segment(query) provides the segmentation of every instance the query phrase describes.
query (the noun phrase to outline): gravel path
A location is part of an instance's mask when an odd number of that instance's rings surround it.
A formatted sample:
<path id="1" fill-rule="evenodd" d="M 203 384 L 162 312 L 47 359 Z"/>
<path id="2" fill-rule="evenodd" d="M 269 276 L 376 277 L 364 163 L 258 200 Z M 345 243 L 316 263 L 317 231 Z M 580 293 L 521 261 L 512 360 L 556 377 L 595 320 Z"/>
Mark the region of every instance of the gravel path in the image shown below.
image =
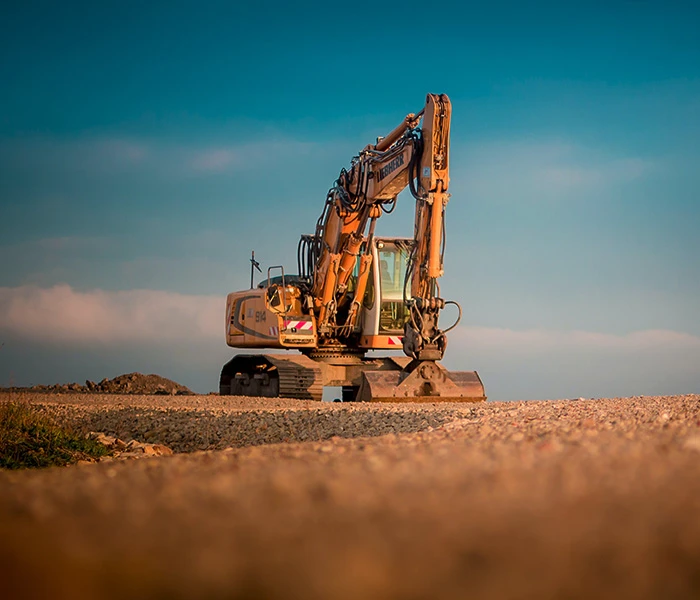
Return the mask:
<path id="1" fill-rule="evenodd" d="M 134 399 L 135 406 L 118 408 L 179 420 L 202 414 L 197 422 L 227 423 L 219 419 L 260 419 L 287 433 L 294 414 L 300 421 L 298 432 L 315 422 L 320 437 L 339 430 L 341 422 L 354 423 L 347 435 L 375 436 L 266 445 L 249 430 L 229 437 L 242 448 L 27 472 L 0 472 L 0 578 L 13 597 L 92 598 L 389 598 L 700 598 L 700 395 L 671 397 L 549 402 L 494 403 L 466 406 L 417 405 L 349 406 L 281 402 L 268 409 L 243 398 L 226 407 L 210 397 L 177 398 L 178 406 L 149 406 L 150 400 Z M 113 405 L 115 398 L 45 400 L 46 409 L 89 418 Z M 414 432 L 381 435 L 381 427 L 401 428 L 404 419 Z"/>

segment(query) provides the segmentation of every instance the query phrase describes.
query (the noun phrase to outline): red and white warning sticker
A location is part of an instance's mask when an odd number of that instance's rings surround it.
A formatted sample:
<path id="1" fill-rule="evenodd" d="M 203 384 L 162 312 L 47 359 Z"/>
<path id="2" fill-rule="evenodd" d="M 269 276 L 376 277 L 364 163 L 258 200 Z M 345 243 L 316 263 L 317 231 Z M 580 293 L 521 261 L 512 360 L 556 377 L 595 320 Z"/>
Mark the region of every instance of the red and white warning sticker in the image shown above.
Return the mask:
<path id="1" fill-rule="evenodd" d="M 402 345 L 402 337 L 400 336 L 389 336 L 388 343 L 390 345 L 398 345 L 398 346 Z"/>
<path id="2" fill-rule="evenodd" d="M 284 325 L 285 329 L 296 329 L 297 332 L 304 331 L 312 332 L 313 328 L 313 322 L 305 320 L 285 320 Z"/>
<path id="3" fill-rule="evenodd" d="M 279 332 L 278 327 L 274 326 L 273 326 L 269 328 L 269 332 L 270 336 L 278 336 Z"/>

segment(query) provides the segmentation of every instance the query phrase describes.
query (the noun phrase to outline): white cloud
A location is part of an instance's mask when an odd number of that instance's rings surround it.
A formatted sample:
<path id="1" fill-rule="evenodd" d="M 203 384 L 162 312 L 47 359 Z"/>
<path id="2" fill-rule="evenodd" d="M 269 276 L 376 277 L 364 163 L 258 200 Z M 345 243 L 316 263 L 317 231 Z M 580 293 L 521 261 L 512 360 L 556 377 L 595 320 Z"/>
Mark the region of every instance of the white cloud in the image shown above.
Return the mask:
<path id="1" fill-rule="evenodd" d="M 13 245 L 7 250 L 14 251 L 25 251 L 35 249 L 45 252 L 53 253 L 84 252 L 93 252 L 104 249 L 109 246 L 110 242 L 107 238 L 92 236 L 63 236 L 59 237 L 42 238 L 35 240 L 30 240 Z"/>
<path id="2" fill-rule="evenodd" d="M 52 173 L 78 173 L 82 176 L 111 174 L 137 170 L 176 176 L 227 172 L 258 168 L 265 169 L 277 166 L 293 157 L 311 152 L 316 147 L 313 143 L 281 138 L 224 145 L 198 140 L 186 142 L 166 142 L 157 139 L 102 136 L 72 139 L 40 138 L 0 139 L 0 163 L 12 171 L 47 174 Z"/>
<path id="3" fill-rule="evenodd" d="M 148 145 L 139 140 L 133 140 L 118 138 L 101 138 L 87 142 L 88 150 L 95 150 L 106 157 L 117 161 L 131 163 L 140 163 L 147 159 L 150 152 Z"/>
<path id="4" fill-rule="evenodd" d="M 460 172 L 465 174 L 464 181 L 471 192 L 491 200 L 530 197 L 546 199 L 559 199 L 578 192 L 589 192 L 613 185 L 629 183 L 643 178 L 659 169 L 659 162 L 632 156 L 611 156 L 602 151 L 567 142 L 553 140 L 549 141 L 493 141 L 468 147 L 460 160 Z"/>
<path id="5" fill-rule="evenodd" d="M 150 343 L 178 340 L 183 342 L 211 339 L 223 339 L 223 327 L 225 299 L 217 296 L 201 296 L 149 290 L 113 291 L 96 290 L 80 292 L 67 285 L 59 285 L 49 288 L 26 286 L 11 288 L 0 288 L 0 330 L 26 340 L 107 345 L 127 342 Z"/>
<path id="6" fill-rule="evenodd" d="M 151 158 L 152 145 L 143 140 L 108 136 L 73 139 L 65 139 L 34 137 L 0 140 L 0 159 L 4 165 L 15 171 L 39 172 L 43 174 L 57 172 L 99 173 L 116 172 L 136 168 L 145 163 Z"/>
<path id="7" fill-rule="evenodd" d="M 286 162 L 293 158 L 310 153 L 320 148 L 312 143 L 293 140 L 278 139 L 273 140 L 243 143 L 231 146 L 209 147 L 183 147 L 179 150 L 186 156 L 185 163 L 190 170 L 196 173 L 219 173 L 245 169 L 266 168 Z"/>
<path id="8" fill-rule="evenodd" d="M 453 370 L 478 370 L 490 399 L 498 400 L 629 396 L 697 393 L 700 388 L 700 337 L 670 330 L 647 330 L 618 334 L 583 331 L 525 330 L 464 327 L 452 331 L 444 365 Z"/>
<path id="9" fill-rule="evenodd" d="M 190 164 L 193 169 L 200 171 L 220 172 L 225 170 L 230 167 L 234 167 L 240 162 L 241 158 L 240 153 L 232 149 L 220 148 L 205 150 L 195 155 L 192 159 Z"/>
<path id="10" fill-rule="evenodd" d="M 46 288 L 30 286 L 0 288 L 0 330 L 28 338 L 72 342 L 109 342 L 168 340 L 201 340 L 221 338 L 223 333 L 224 296 L 193 295 L 153 290 L 108 291 L 102 290 L 78 291 L 66 284 Z M 700 337 L 670 330 L 643 330 L 620 335 L 590 331 L 522 330 L 480 327 L 459 327 L 450 334 L 450 346 L 479 348 L 485 351 L 533 352 L 577 349 L 612 350 L 622 352 L 653 349 L 661 351 L 668 349 L 700 349 Z"/>
<path id="11" fill-rule="evenodd" d="M 501 328 L 460 327 L 451 334 L 450 344 L 469 346 L 489 351 L 498 350 L 529 353 L 576 350 L 611 350 L 623 353 L 651 350 L 684 349 L 700 350 L 700 337 L 685 333 L 668 330 L 648 330 L 636 331 L 625 334 L 614 334 L 574 330 L 570 331 L 543 330 L 539 329 L 525 330 L 516 330 Z"/>
<path id="12" fill-rule="evenodd" d="M 5 353 L 5 362 L 0 364 L 0 379 L 7 381 L 16 372 L 26 382 L 49 381 L 67 377 L 51 365 L 57 363 L 78 372 L 82 364 L 94 363 L 90 372 L 102 377 L 95 365 L 106 362 L 128 370 L 160 369 L 178 379 L 180 373 L 191 373 L 192 379 L 186 380 L 197 389 L 208 390 L 215 381 L 218 370 L 232 352 L 224 343 L 224 297 L 181 294 L 154 290 L 111 291 L 97 290 L 80 292 L 65 284 L 47 288 L 28 286 L 0 289 L 0 342 L 11 341 L 7 348 L 32 348 L 35 353 L 49 353 L 60 347 L 60 356 L 46 364 L 27 365 L 23 354 Z M 444 362 L 447 368 L 457 370 L 478 369 L 491 399 L 533 399 L 579 397 L 606 397 L 643 394 L 692 393 L 700 384 L 700 337 L 668 330 L 637 331 L 622 335 L 582 331 L 517 330 L 481 327 L 460 327 L 449 334 L 450 342 Z"/>

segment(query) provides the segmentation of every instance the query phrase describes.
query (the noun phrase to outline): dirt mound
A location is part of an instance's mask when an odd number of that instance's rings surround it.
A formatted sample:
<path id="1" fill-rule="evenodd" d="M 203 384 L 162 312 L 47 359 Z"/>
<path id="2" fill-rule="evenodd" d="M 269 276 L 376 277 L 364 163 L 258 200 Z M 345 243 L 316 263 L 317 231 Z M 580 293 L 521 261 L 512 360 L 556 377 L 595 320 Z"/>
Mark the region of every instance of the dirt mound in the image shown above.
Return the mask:
<path id="1" fill-rule="evenodd" d="M 77 383 L 44 385 L 35 385 L 28 389 L 32 391 L 55 393 L 97 393 L 120 394 L 149 395 L 157 394 L 162 395 L 191 395 L 195 394 L 190 389 L 171 380 L 154 374 L 145 375 L 140 373 L 131 373 L 118 376 L 112 379 L 104 379 L 98 383 L 88 380 L 82 385 Z"/>
<path id="2" fill-rule="evenodd" d="M 131 373 L 118 376 L 110 380 L 104 379 L 97 384 L 90 381 L 86 381 L 86 385 L 87 391 L 95 391 L 109 393 L 144 394 L 193 394 L 193 392 L 186 387 L 166 378 L 153 374 L 145 375 L 138 373 Z"/>

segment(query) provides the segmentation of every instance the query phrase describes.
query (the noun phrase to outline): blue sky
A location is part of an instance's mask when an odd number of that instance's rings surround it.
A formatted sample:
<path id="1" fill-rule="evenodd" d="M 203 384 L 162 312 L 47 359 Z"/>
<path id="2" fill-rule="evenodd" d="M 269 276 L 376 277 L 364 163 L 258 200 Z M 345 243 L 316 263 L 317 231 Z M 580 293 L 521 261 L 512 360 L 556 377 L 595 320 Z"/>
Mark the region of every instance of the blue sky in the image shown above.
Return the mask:
<path id="1" fill-rule="evenodd" d="M 229 354 L 219 331 L 225 293 L 247 286 L 250 248 L 266 266 L 283 262 L 292 271 L 299 233 L 311 231 L 332 181 L 360 148 L 392 129 L 406 113 L 420 109 L 426 92 L 447 93 L 453 102 L 451 200 L 448 209 L 448 255 L 442 293 L 465 306 L 464 326 L 451 339 L 446 365 L 479 370 L 493 399 L 697 392 L 700 387 L 700 240 L 699 158 L 700 152 L 700 12 L 694 3 L 639 1 L 622 2 L 400 4 L 358 6 L 329 3 L 148 3 L 28 3 L 0 9 L 0 257 L 0 338 L 0 384 L 26 384 L 112 376 L 127 370 L 156 371 L 205 392 L 216 388 L 217 370 Z M 380 234 L 411 235 L 412 199 L 404 193 L 396 214 L 379 221 Z"/>

